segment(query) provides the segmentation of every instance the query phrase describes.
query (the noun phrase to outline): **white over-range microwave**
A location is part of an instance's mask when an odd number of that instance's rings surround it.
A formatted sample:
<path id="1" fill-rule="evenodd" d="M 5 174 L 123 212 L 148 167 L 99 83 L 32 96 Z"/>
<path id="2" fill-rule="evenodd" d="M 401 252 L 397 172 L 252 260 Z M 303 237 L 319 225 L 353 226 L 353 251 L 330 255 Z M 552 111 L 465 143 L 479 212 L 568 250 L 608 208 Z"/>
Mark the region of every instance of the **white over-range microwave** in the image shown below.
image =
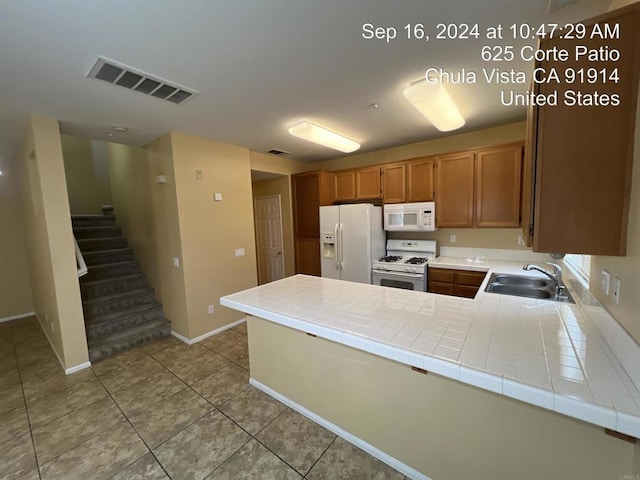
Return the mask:
<path id="1" fill-rule="evenodd" d="M 384 229 L 387 231 L 398 231 L 427 232 L 436 230 L 435 221 L 435 202 L 417 202 L 412 203 L 388 204 L 384 205 Z"/>

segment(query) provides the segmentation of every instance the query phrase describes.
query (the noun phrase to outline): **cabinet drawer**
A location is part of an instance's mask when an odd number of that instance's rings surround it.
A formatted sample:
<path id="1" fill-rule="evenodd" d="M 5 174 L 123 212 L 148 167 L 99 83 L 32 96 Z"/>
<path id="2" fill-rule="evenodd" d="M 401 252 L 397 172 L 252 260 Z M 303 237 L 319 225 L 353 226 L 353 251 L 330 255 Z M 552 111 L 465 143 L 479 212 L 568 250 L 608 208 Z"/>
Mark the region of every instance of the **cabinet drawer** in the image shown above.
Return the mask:
<path id="1" fill-rule="evenodd" d="M 457 278 L 457 283 L 460 285 L 479 287 L 482 283 L 484 279 L 486 274 L 482 272 L 474 272 L 464 271 L 458 273 Z"/>
<path id="2" fill-rule="evenodd" d="M 428 286 L 428 292 L 446 295 L 454 295 L 454 285 L 451 283 L 444 283 L 429 281 Z"/>
<path id="3" fill-rule="evenodd" d="M 464 285 L 456 285 L 454 289 L 454 295 L 459 297 L 470 298 L 474 298 L 479 289 L 475 287 Z"/>
<path id="4" fill-rule="evenodd" d="M 454 272 L 453 270 L 433 268 L 428 268 L 428 277 L 430 283 L 432 281 L 437 282 L 454 283 Z"/>

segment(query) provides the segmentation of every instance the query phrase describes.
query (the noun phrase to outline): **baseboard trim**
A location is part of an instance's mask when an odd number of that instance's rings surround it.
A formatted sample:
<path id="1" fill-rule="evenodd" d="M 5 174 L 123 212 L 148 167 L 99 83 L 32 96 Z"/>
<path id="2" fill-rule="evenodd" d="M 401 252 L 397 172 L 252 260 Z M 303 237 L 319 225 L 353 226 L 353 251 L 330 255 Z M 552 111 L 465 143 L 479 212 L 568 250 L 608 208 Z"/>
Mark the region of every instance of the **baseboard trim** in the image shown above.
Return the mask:
<path id="1" fill-rule="evenodd" d="M 27 312 L 25 313 L 24 313 L 12 316 L 0 318 L 0 323 L 6 322 L 10 321 L 29 317 L 37 315 L 34 313 L 36 312 Z"/>
<path id="2" fill-rule="evenodd" d="M 92 364 L 88 361 L 78 365 L 68 368 L 65 369 L 65 374 L 68 375 L 78 372 L 87 368 L 90 368 Z"/>
<path id="3" fill-rule="evenodd" d="M 340 437 L 359 448 L 413 480 L 431 480 L 430 478 L 382 451 L 358 437 L 346 431 L 323 417 L 320 416 L 251 377 L 249 383 L 258 389 L 278 400 L 297 412 L 336 434 Z"/>
<path id="4" fill-rule="evenodd" d="M 197 337 L 190 339 L 172 330 L 171 335 L 183 342 L 189 345 L 192 345 L 201 341 L 205 339 L 215 335 L 246 322 L 246 317 L 239 320 L 223 326 L 219 328 L 206 333 Z"/>
<path id="5" fill-rule="evenodd" d="M 65 375 L 69 375 L 85 369 L 91 367 L 91 363 L 87 361 L 81 364 L 67 368 L 57 351 L 52 340 L 49 335 L 40 318 L 36 313 L 34 313 L 43 332 L 49 343 L 51 348 L 59 362 L 62 368 L 65 373 Z"/>

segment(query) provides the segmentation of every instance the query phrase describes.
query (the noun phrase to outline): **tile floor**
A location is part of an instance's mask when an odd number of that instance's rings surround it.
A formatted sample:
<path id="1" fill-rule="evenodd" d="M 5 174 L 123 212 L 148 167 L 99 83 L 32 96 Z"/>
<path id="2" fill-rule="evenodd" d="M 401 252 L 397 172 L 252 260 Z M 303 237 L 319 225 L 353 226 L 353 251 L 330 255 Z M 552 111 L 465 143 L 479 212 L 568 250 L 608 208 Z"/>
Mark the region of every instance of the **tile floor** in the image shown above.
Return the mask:
<path id="1" fill-rule="evenodd" d="M 31 318 L 0 324 L 0 480 L 62 479 L 66 480 L 219 479 L 404 479 L 399 473 L 248 384 L 249 374 L 246 328 L 244 324 L 191 346 L 169 337 L 98 362 L 93 367 L 66 377 L 36 320 Z"/>

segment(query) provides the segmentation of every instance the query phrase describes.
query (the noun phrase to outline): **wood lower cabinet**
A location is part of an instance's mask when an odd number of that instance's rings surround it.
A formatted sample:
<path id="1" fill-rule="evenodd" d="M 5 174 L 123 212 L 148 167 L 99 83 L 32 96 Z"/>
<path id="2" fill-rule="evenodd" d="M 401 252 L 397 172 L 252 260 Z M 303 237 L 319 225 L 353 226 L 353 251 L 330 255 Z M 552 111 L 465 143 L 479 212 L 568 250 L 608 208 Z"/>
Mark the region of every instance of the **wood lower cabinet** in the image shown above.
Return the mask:
<path id="1" fill-rule="evenodd" d="M 474 225 L 478 227 L 520 227 L 521 197 L 521 186 L 523 143 L 518 143 L 494 148 L 479 150 L 476 153 L 475 178 L 475 186 L 476 190 L 475 201 L 476 208 Z"/>
<path id="2" fill-rule="evenodd" d="M 356 196 L 356 200 L 377 199 L 382 198 L 381 179 L 381 168 L 377 166 L 375 167 L 369 167 L 355 170 Z"/>
<path id="3" fill-rule="evenodd" d="M 616 70 L 618 82 L 599 76 L 595 83 L 570 84 L 544 83 L 536 86 L 536 93 L 547 96 L 557 94 L 557 106 L 539 106 L 528 113 L 532 140 L 528 146 L 526 179 L 529 185 L 525 187 L 526 193 L 533 189 L 533 199 L 525 198 L 525 204 L 534 206 L 524 214 L 532 220 L 524 224 L 525 238 L 532 232 L 533 251 L 542 252 L 575 253 L 598 255 L 626 255 L 626 247 L 634 149 L 634 139 L 636 127 L 640 56 L 640 2 L 629 6 L 583 22 L 588 33 L 595 31 L 597 24 L 600 31 L 619 29 L 619 38 L 604 39 L 590 36 L 580 40 L 557 38 L 541 40 L 540 50 L 563 49 L 574 53 L 579 45 L 594 51 L 619 51 L 620 60 L 613 62 L 590 62 L 584 55 L 577 60 L 574 56 L 563 62 L 544 61 L 539 65 L 547 71 L 552 68 L 563 72 L 567 69 L 604 69 L 608 72 Z M 581 105 L 577 101 L 577 90 L 582 94 Z M 613 97 L 618 106 L 606 105 Z"/>
<path id="4" fill-rule="evenodd" d="M 383 181 L 382 185 L 383 197 L 383 201 L 385 204 L 390 203 L 402 203 L 406 202 L 406 163 L 399 163 L 397 164 L 390 164 L 382 167 L 382 177 Z"/>
<path id="5" fill-rule="evenodd" d="M 436 205 L 436 227 L 472 227 L 474 216 L 474 191 L 475 155 L 472 151 L 462 153 L 436 157 L 436 193 L 435 197 Z"/>
<path id="6" fill-rule="evenodd" d="M 474 298 L 478 291 L 480 286 L 484 280 L 486 273 L 477 271 L 448 269 L 428 267 L 428 292 L 470 298 Z"/>
<path id="7" fill-rule="evenodd" d="M 434 169 L 435 159 L 432 157 L 410 160 L 406 165 L 407 173 L 407 201 L 412 202 L 433 201 L 434 197 Z"/>
<path id="8" fill-rule="evenodd" d="M 331 173 L 326 171 L 315 171 L 291 176 L 292 187 L 295 259 L 295 269 L 296 273 L 321 276 L 320 264 L 320 253 L 319 240 L 320 236 L 319 207 L 331 204 Z"/>

